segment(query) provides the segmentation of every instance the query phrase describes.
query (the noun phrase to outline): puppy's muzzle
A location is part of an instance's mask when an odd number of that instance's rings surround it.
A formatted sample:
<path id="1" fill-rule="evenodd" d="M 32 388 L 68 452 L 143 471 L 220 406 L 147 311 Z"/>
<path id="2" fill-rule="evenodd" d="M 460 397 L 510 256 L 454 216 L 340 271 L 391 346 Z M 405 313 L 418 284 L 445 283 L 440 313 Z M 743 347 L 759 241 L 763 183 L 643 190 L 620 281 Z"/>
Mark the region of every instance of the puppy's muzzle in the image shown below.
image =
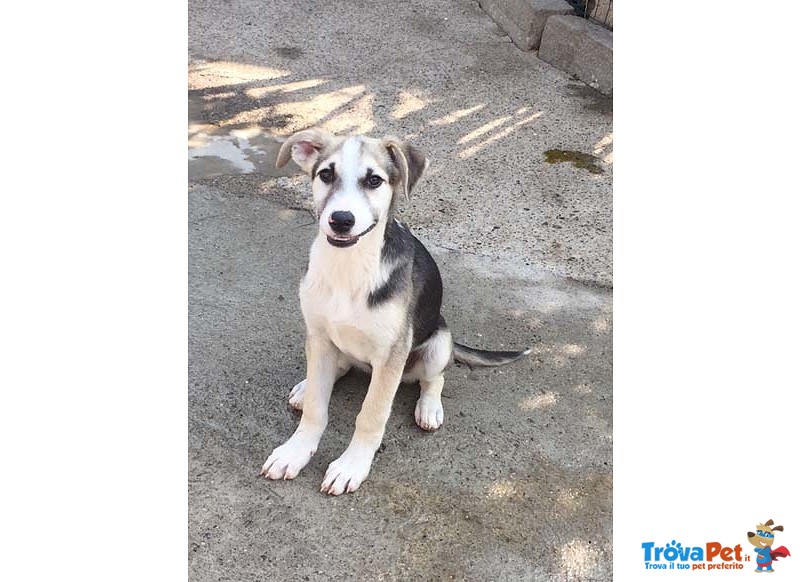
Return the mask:
<path id="1" fill-rule="evenodd" d="M 354 245 L 360 238 L 368 233 L 376 226 L 377 222 L 375 222 L 362 232 L 356 235 L 349 234 L 355 222 L 354 215 L 348 211 L 336 211 L 331 214 L 328 221 L 331 229 L 335 234 L 333 237 L 327 235 L 327 239 L 330 244 L 337 247 L 348 247 Z"/>

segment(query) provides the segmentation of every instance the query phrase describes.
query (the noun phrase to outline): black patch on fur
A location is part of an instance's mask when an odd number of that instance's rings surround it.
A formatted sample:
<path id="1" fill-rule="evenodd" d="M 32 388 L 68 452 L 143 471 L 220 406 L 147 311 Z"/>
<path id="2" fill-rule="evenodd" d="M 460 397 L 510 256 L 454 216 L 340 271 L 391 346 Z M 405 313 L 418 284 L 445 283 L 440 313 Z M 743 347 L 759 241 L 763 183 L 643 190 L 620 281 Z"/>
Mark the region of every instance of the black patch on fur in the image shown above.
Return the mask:
<path id="1" fill-rule="evenodd" d="M 368 298 L 368 306 L 374 307 L 390 299 L 410 285 L 411 291 L 409 310 L 410 323 L 413 329 L 413 349 L 425 341 L 436 331 L 446 325 L 440 314 L 442 295 L 442 283 L 439 271 L 433 259 L 419 240 L 415 238 L 406 225 L 400 226 L 397 221 L 391 219 L 386 228 L 381 259 L 383 263 L 394 263 L 396 267 L 385 284 L 371 292 Z"/>
<path id="2" fill-rule="evenodd" d="M 405 224 L 402 228 L 395 219 L 390 218 L 387 224 L 384 236 L 384 244 L 382 249 L 381 260 L 383 263 L 390 262 L 396 262 L 403 258 L 412 259 L 413 243 L 412 241 L 413 237 Z"/>
<path id="3" fill-rule="evenodd" d="M 440 313 L 438 321 L 437 329 L 436 331 L 442 330 L 446 330 L 447 329 L 447 325 L 445 319 Z"/>
<path id="4" fill-rule="evenodd" d="M 444 320 L 440 314 L 443 288 L 440 274 L 436 263 L 420 241 L 410 234 L 414 244 L 414 259 L 412 273 L 412 304 L 413 346 L 416 347 L 425 341 L 436 331 L 445 325 Z"/>
<path id="5" fill-rule="evenodd" d="M 405 286 L 408 278 L 407 270 L 407 265 L 400 265 L 392 271 L 387 281 L 382 285 L 370 293 L 367 300 L 369 307 L 375 307 L 390 299 L 401 289 Z"/>
<path id="6" fill-rule="evenodd" d="M 395 220 L 391 219 L 386 226 L 381 256 L 381 262 L 396 265 L 385 283 L 370 293 L 368 297 L 368 303 L 369 307 L 375 307 L 390 299 L 398 292 L 410 284 L 410 275 L 413 262 L 413 237 L 407 229 L 400 228 Z"/>

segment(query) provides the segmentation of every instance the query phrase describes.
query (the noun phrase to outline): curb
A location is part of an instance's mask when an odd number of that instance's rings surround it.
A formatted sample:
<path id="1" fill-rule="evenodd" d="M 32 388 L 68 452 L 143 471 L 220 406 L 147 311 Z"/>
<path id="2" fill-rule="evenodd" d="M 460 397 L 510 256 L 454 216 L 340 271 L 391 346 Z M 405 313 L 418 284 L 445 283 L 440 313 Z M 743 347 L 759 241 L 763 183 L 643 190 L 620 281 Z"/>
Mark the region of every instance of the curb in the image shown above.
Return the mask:
<path id="1" fill-rule="evenodd" d="M 576 76 L 582 81 L 606 95 L 613 95 L 613 35 L 611 31 L 578 16 L 553 16 L 547 20 L 538 54 L 540 59 L 564 71 Z"/>
<path id="2" fill-rule="evenodd" d="M 573 7 L 563 0 L 478 0 L 480 7 L 510 38 L 515 45 L 522 50 L 538 49 L 538 57 L 549 64 L 575 76 L 582 81 L 605 95 L 613 95 L 613 32 L 584 18 L 574 15 Z"/>

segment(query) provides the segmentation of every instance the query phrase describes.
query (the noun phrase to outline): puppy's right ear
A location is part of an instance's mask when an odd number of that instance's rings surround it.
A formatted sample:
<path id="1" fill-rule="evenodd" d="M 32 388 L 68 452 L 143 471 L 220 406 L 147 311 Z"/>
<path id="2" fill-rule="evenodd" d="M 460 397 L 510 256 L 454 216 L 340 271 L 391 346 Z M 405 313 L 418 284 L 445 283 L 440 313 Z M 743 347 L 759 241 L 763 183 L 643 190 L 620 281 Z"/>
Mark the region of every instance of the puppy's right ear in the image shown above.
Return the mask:
<path id="1" fill-rule="evenodd" d="M 291 157 L 304 172 L 310 173 L 314 165 L 319 158 L 320 154 L 333 141 L 333 136 L 325 131 L 318 129 L 308 129 L 296 133 L 288 138 L 282 145 L 278 153 L 275 167 L 280 168 L 286 164 Z"/>

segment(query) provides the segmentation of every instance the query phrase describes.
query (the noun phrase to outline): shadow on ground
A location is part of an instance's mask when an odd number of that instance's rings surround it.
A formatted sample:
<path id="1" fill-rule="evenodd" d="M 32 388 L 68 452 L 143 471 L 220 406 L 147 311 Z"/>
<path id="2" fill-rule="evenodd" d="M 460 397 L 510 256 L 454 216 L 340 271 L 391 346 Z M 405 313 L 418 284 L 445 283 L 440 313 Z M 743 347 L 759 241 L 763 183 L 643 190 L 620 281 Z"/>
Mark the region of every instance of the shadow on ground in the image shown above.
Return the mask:
<path id="1" fill-rule="evenodd" d="M 465 56 L 448 63 L 454 71 L 439 71 L 433 80 L 415 67 L 436 67 L 437 57 L 430 55 L 412 65 L 399 60 L 378 76 L 357 77 L 316 74 L 308 70 L 310 57 L 304 53 L 277 68 L 232 61 L 194 60 L 190 68 L 189 115 L 189 178 L 195 180 L 240 174 L 255 174 L 259 180 L 250 189 L 290 190 L 289 198 L 300 200 L 305 187 L 291 164 L 280 172 L 273 167 L 277 149 L 285 136 L 315 125 L 336 134 L 365 133 L 377 136 L 396 135 L 417 145 L 427 153 L 432 163 L 425 177 L 425 193 L 402 207 L 403 218 L 431 239 L 498 259 L 542 264 L 563 275 L 611 284 L 610 190 L 613 137 L 611 132 L 610 99 L 565 78 L 559 85 L 544 84 L 535 91 L 505 93 L 501 87 L 516 76 L 531 74 L 528 63 L 505 45 L 494 42 L 470 46 Z M 591 163 L 577 165 L 546 157 L 547 151 L 567 151 Z M 456 83 L 450 77 L 458 72 L 474 79 L 470 84 Z M 502 201 L 487 207 L 484 200 Z"/>

